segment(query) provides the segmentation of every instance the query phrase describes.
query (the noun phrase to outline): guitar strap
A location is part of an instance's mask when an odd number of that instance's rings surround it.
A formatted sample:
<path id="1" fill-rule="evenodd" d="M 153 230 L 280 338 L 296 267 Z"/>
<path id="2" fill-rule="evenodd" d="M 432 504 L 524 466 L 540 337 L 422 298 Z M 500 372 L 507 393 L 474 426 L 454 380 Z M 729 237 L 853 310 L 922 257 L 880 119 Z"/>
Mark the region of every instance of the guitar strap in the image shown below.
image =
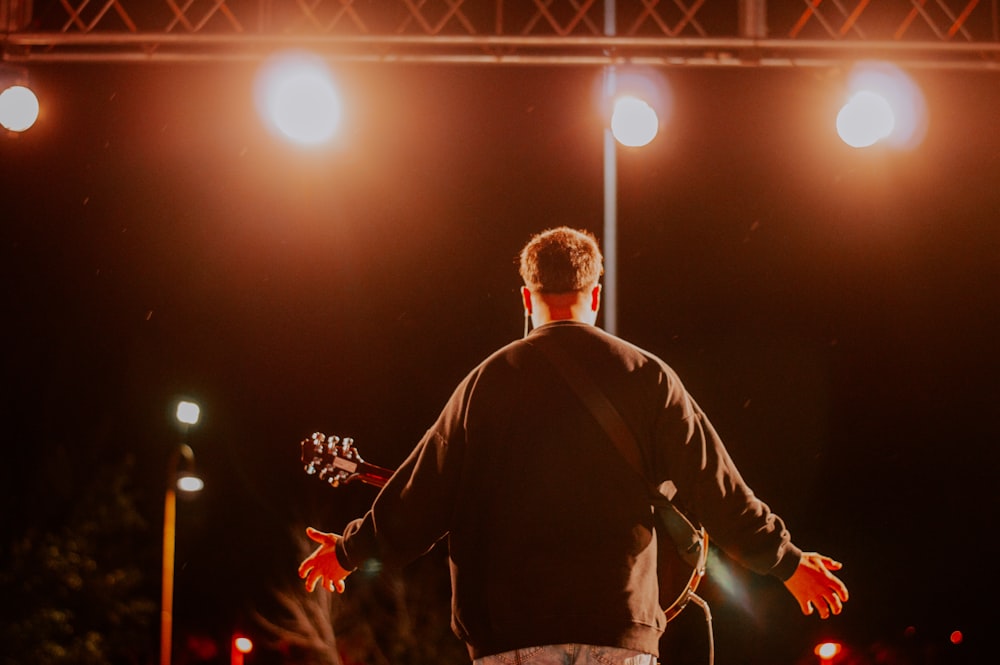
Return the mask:
<path id="1" fill-rule="evenodd" d="M 641 451 L 633 433 L 618 410 L 588 372 L 559 346 L 539 340 L 524 340 L 528 345 L 538 350 L 563 377 L 574 392 L 586 406 L 593 417 L 600 424 L 622 456 L 637 474 L 648 489 L 651 503 L 656 510 L 656 514 L 682 559 L 694 569 L 704 563 L 703 543 L 699 530 L 680 510 L 649 481 L 643 470 Z"/>

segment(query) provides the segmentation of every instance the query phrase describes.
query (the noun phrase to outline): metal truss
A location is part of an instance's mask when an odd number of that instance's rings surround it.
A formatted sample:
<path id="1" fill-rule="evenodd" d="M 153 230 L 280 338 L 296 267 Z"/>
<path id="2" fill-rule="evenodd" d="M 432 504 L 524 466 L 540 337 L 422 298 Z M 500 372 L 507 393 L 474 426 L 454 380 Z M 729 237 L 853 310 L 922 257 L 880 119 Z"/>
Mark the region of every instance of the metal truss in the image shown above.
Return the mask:
<path id="1" fill-rule="evenodd" d="M 0 0 L 0 55 L 4 61 L 129 61 L 136 62 L 258 59 L 283 48 L 306 48 L 334 61 L 603 65 L 628 63 L 667 66 L 822 66 L 875 57 L 914 67 L 1000 70 L 1000 19 L 996 0 L 727 0 L 337 0 Z"/>

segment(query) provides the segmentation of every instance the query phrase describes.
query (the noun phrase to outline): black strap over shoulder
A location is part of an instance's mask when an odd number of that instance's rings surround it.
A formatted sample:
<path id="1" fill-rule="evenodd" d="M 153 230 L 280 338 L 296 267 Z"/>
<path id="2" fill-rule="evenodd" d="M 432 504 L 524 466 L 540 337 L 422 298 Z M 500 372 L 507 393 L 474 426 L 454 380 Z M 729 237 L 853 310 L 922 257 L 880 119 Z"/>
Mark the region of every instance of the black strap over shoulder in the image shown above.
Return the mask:
<path id="1" fill-rule="evenodd" d="M 633 433 L 618 410 L 588 372 L 559 346 L 540 340 L 524 340 L 532 347 L 540 351 L 566 380 L 568 384 L 588 408 L 592 415 L 604 429 L 621 454 L 635 471 L 649 484 L 643 469 L 641 451 Z"/>
<path id="2" fill-rule="evenodd" d="M 543 340 L 525 339 L 526 344 L 538 350 L 557 369 L 607 434 L 610 440 L 648 488 L 651 503 L 656 509 L 657 516 L 683 559 L 693 567 L 703 561 L 703 540 L 699 529 L 665 496 L 659 492 L 643 470 L 642 453 L 634 434 L 618 410 L 588 372 L 561 347 Z"/>

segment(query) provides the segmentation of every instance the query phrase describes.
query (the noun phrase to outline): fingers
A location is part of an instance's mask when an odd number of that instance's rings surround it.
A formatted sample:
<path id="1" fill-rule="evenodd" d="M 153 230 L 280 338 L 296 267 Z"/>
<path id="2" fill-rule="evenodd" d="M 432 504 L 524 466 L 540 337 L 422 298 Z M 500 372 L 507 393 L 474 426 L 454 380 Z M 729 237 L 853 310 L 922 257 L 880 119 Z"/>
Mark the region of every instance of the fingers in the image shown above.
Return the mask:
<path id="1" fill-rule="evenodd" d="M 300 570 L 300 575 L 305 581 L 305 587 L 308 592 L 313 592 L 318 582 L 321 578 L 321 575 L 315 573 L 314 569 L 311 567 L 304 572 Z"/>
<path id="2" fill-rule="evenodd" d="M 317 550 L 303 560 L 298 569 L 298 573 L 300 578 L 304 579 L 314 567 L 314 563 L 318 550 Z"/>
<path id="3" fill-rule="evenodd" d="M 306 527 L 306 533 L 307 537 L 320 544 L 336 543 L 336 536 L 333 534 L 323 532 L 311 527 Z"/>
<path id="4" fill-rule="evenodd" d="M 800 605 L 804 615 L 808 616 L 814 613 L 814 611 L 818 613 L 821 619 L 827 619 L 835 615 L 839 615 L 843 609 L 843 601 L 838 592 L 834 591 L 832 593 L 821 595 L 819 598 L 807 601 Z"/>
<path id="5" fill-rule="evenodd" d="M 820 560 L 823 566 L 828 570 L 840 570 L 843 566 L 843 564 L 831 558 L 824 556 L 820 556 Z"/>

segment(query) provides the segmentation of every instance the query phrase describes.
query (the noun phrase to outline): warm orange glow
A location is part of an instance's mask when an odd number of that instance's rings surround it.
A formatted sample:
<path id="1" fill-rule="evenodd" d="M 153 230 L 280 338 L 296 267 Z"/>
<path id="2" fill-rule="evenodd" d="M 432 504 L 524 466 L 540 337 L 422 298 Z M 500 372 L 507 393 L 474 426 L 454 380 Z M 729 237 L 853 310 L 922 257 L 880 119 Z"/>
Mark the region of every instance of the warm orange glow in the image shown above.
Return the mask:
<path id="1" fill-rule="evenodd" d="M 235 638 L 233 643 L 236 650 L 244 654 L 251 652 L 253 648 L 253 642 L 248 637 L 240 636 Z"/>
<path id="2" fill-rule="evenodd" d="M 817 645 L 814 650 L 814 653 L 824 661 L 829 661 L 841 652 L 841 644 L 834 642 L 824 642 Z"/>

